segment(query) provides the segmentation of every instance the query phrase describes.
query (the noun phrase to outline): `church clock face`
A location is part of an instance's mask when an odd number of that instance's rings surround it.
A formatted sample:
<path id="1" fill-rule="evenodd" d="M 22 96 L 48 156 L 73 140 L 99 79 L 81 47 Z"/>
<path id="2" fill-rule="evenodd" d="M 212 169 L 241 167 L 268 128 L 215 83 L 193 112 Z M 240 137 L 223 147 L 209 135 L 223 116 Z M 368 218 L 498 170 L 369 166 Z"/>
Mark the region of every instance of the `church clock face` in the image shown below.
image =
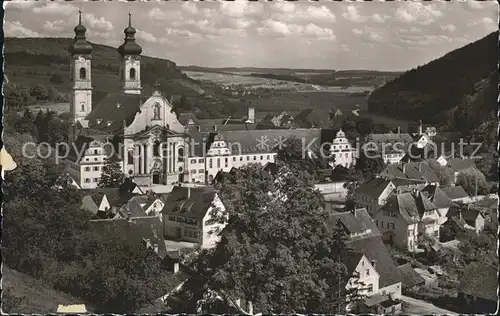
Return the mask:
<path id="1" fill-rule="evenodd" d="M 78 61 L 83 63 L 84 61 L 85 63 L 85 58 L 83 56 L 79 56 L 78 59 Z"/>

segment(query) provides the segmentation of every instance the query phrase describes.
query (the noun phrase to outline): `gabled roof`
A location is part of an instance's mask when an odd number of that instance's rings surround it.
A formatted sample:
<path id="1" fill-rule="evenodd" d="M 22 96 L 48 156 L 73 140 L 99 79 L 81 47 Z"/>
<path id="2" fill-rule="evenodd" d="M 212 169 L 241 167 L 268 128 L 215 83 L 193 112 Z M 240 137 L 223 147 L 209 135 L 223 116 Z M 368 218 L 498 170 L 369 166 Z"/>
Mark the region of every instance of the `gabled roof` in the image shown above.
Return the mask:
<path id="1" fill-rule="evenodd" d="M 430 201 L 438 208 L 444 208 L 449 207 L 455 204 L 448 196 L 448 195 L 436 185 L 428 185 L 422 189 L 421 192 L 423 192 Z"/>
<path id="2" fill-rule="evenodd" d="M 147 215 L 144 210 L 141 206 L 138 200 L 133 197 L 129 199 L 127 203 L 122 206 L 119 210 L 119 214 L 123 217 L 131 216 L 132 217 L 140 217 L 147 216 Z"/>
<path id="3" fill-rule="evenodd" d="M 454 187 L 443 188 L 442 190 L 451 200 L 463 198 L 468 198 L 469 196 L 465 191 L 462 186 L 452 186 Z"/>
<path id="4" fill-rule="evenodd" d="M 371 133 L 373 134 L 369 134 L 366 138 L 366 142 L 383 143 L 393 143 L 398 142 L 409 143 L 413 142 L 413 139 L 410 134 L 406 133 L 395 133 L 377 134 Z"/>
<path id="5" fill-rule="evenodd" d="M 357 209 L 351 213 L 350 211 L 331 214 L 327 225 L 332 228 L 336 227 L 337 223 L 341 223 L 346 229 L 349 234 L 361 234 L 353 238 L 366 238 L 374 236 L 380 236 L 380 233 L 372 218 L 371 218 L 366 209 L 362 208 L 363 209 Z"/>
<path id="6" fill-rule="evenodd" d="M 463 210 L 462 213 L 463 218 L 467 223 L 473 227 L 475 227 L 475 222 L 478 217 L 483 216 L 479 210 L 471 208 L 470 208 Z"/>
<path id="7" fill-rule="evenodd" d="M 139 94 L 128 94 L 121 92 L 116 93 L 109 93 L 95 106 L 86 118 L 89 122 L 89 127 L 95 129 L 112 134 L 123 130 L 124 125 L 129 126 L 133 121 L 136 115 L 140 110 L 140 106 L 149 98 Z M 98 120 L 102 120 L 99 123 Z"/>
<path id="8" fill-rule="evenodd" d="M 399 271 L 394 263 L 390 254 L 387 248 L 384 244 L 380 236 L 375 236 L 373 237 L 355 239 L 348 243 L 355 252 L 362 253 L 370 262 L 375 261 L 375 269 L 380 276 L 379 283 L 380 288 L 388 286 L 402 281 Z"/>
<path id="9" fill-rule="evenodd" d="M 162 258 L 164 258 L 166 254 L 165 244 L 162 232 L 162 224 L 158 217 L 152 216 L 153 217 L 132 218 L 130 221 L 122 218 L 116 219 L 91 220 L 90 222 L 92 230 L 104 239 L 108 239 L 117 232 L 119 232 L 126 236 L 126 242 L 132 245 L 141 243 L 144 244 L 145 239 L 149 239 L 152 244 L 158 244 L 158 255 Z"/>
<path id="10" fill-rule="evenodd" d="M 263 170 L 271 174 L 272 175 L 276 175 L 278 171 L 278 165 L 276 163 L 268 162 L 263 168 Z"/>
<path id="11" fill-rule="evenodd" d="M 439 180 L 436 174 L 429 165 L 423 162 L 416 163 L 407 163 L 389 164 L 385 169 L 391 178 L 411 179 L 416 180 L 425 180 L 432 183 L 439 182 Z"/>
<path id="12" fill-rule="evenodd" d="M 473 263 L 466 267 L 459 287 L 459 291 L 465 294 L 491 301 L 497 302 L 498 298 L 497 292 L 498 284 L 498 268 L 491 265 L 483 264 L 474 261 Z"/>
<path id="13" fill-rule="evenodd" d="M 402 278 L 402 285 L 403 289 L 407 289 L 412 287 L 418 285 L 425 283 L 425 279 L 413 269 L 410 263 L 406 263 L 408 264 L 401 265 L 397 267 Z"/>
<path id="14" fill-rule="evenodd" d="M 346 266 L 347 270 L 347 274 L 351 276 L 364 256 L 362 253 L 355 252 L 351 252 L 345 257 L 341 258 L 342 263 Z"/>
<path id="15" fill-rule="evenodd" d="M 404 187 L 402 186 L 407 187 L 412 186 L 410 187 L 420 186 L 424 187 L 426 182 L 425 181 L 425 180 L 416 179 L 398 178 L 394 178 L 390 181 L 397 187 L 395 188 Z"/>
<path id="16" fill-rule="evenodd" d="M 456 172 L 462 171 L 469 168 L 476 168 L 475 162 L 471 159 L 466 159 L 450 158 L 447 163 L 448 167 L 449 166 Z"/>
<path id="17" fill-rule="evenodd" d="M 208 187 L 201 187 L 193 188 L 177 186 L 173 188 L 161 213 L 167 215 L 176 215 L 198 219 L 202 219 L 212 204 L 214 200 L 216 192 L 214 188 Z"/>
<path id="18" fill-rule="evenodd" d="M 98 207 L 94 201 L 91 196 L 84 196 L 82 200 L 82 202 L 81 209 L 92 212 L 95 216 L 96 215 L 98 211 Z"/>
<path id="19" fill-rule="evenodd" d="M 390 186 L 391 182 L 390 180 L 382 178 L 373 178 L 367 180 L 361 184 L 356 188 L 356 193 L 369 196 L 373 198 L 379 198 L 380 196 L 388 186 Z"/>
<path id="20" fill-rule="evenodd" d="M 493 198 L 487 197 L 473 203 L 473 205 L 480 207 L 497 209 L 498 203 L 498 198 Z"/>
<path id="21" fill-rule="evenodd" d="M 179 114 L 178 119 L 179 123 L 180 123 L 185 126 L 188 124 L 189 120 L 192 120 L 195 125 L 199 124 L 198 123 L 198 120 L 195 114 L 191 112 L 183 112 Z"/>
<path id="22" fill-rule="evenodd" d="M 419 222 L 424 212 L 434 210 L 438 208 L 431 202 L 420 192 L 415 193 L 413 192 L 404 192 L 406 193 L 395 194 L 390 197 L 389 198 L 386 204 L 379 209 L 379 212 L 384 211 L 390 211 L 399 213 L 402 217 L 407 223 L 414 223 Z"/>

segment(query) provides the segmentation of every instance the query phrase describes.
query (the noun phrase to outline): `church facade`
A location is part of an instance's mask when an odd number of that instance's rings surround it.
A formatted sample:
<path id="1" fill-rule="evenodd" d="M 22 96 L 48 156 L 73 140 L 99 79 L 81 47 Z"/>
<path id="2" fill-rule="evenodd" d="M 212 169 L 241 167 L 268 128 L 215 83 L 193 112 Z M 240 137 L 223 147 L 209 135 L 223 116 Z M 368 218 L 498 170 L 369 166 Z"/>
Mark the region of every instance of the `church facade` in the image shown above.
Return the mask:
<path id="1" fill-rule="evenodd" d="M 141 78 L 141 57 L 142 49 L 135 41 L 135 31 L 129 13 L 129 24 L 124 31 L 125 36 L 123 44 L 117 49 L 121 59 L 120 74 L 121 90 L 108 93 L 99 102 L 94 102 L 91 72 L 92 57 L 92 47 L 85 37 L 86 29 L 82 24 L 80 11 L 79 24 L 74 28 L 75 36 L 72 44 L 69 48 L 73 95 L 70 104 L 71 127 L 68 133 L 70 143 L 73 142 L 69 155 L 64 162 L 67 171 L 82 189 L 92 189 L 97 187 L 107 160 L 115 152 L 119 164 L 125 176 L 133 178 L 135 183 L 142 187 L 151 187 L 155 185 L 170 185 L 183 182 L 200 183 L 208 183 L 220 171 L 228 171 L 234 167 L 239 167 L 252 163 L 264 165 L 269 162 L 274 162 L 276 155 L 270 148 L 252 148 L 250 152 L 231 147 L 217 132 L 207 133 L 202 136 L 188 134 L 188 127 L 181 124 L 172 109 L 172 105 L 169 100 L 156 91 L 149 95 L 143 93 Z M 245 141 L 251 138 L 244 134 Z"/>

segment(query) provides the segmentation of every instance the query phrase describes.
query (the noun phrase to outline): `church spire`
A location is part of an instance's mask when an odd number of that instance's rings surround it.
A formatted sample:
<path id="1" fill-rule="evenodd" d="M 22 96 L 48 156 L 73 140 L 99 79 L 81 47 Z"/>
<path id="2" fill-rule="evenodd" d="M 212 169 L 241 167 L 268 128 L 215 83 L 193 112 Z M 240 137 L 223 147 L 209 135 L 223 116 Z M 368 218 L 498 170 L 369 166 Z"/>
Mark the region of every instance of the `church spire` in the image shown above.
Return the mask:
<path id="1" fill-rule="evenodd" d="M 136 30 L 132 25 L 131 13 L 129 11 L 129 23 L 127 27 L 126 27 L 124 31 L 125 37 L 124 42 L 118 49 L 119 53 L 123 56 L 128 55 L 140 55 L 142 51 L 142 48 L 135 41 L 135 36 Z"/>
<path id="2" fill-rule="evenodd" d="M 86 29 L 82 24 L 82 14 L 81 10 L 77 11 L 79 12 L 78 25 L 74 28 L 75 36 L 72 44 L 69 48 L 70 53 L 74 55 L 75 54 L 91 54 L 92 52 L 92 47 L 86 40 Z"/>

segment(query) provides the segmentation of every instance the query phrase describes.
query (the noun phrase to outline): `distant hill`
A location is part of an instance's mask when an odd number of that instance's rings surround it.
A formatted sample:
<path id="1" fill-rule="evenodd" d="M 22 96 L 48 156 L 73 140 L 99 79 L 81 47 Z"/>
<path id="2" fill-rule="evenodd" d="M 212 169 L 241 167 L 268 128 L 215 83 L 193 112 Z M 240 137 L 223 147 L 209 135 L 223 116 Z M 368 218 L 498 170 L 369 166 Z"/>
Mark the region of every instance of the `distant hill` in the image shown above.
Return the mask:
<path id="1" fill-rule="evenodd" d="M 5 38 L 4 45 L 5 71 L 11 83 L 32 86 L 39 84 L 45 85 L 52 84 L 59 92 L 68 93 L 72 90 L 69 83 L 69 54 L 67 49 L 72 42 L 71 38 Z M 168 95 L 177 95 L 184 94 L 192 96 L 196 96 L 202 93 L 198 83 L 181 72 L 174 62 L 164 59 L 142 56 L 141 79 L 144 86 L 151 86 L 158 80 L 161 90 Z M 97 93 L 115 91 L 120 88 L 119 68 L 120 64 L 120 57 L 116 49 L 109 46 L 92 43 L 93 49 L 92 76 L 94 88 Z M 55 73 L 60 79 L 51 81 Z"/>
<path id="2" fill-rule="evenodd" d="M 496 101 L 498 76 L 497 68 L 498 56 L 498 32 L 495 32 L 475 42 L 451 52 L 427 64 L 408 71 L 392 81 L 372 92 L 368 100 L 368 110 L 372 113 L 400 119 L 416 121 L 421 119 L 425 123 L 466 133 L 477 127 L 486 120 L 495 120 L 497 107 Z"/>

